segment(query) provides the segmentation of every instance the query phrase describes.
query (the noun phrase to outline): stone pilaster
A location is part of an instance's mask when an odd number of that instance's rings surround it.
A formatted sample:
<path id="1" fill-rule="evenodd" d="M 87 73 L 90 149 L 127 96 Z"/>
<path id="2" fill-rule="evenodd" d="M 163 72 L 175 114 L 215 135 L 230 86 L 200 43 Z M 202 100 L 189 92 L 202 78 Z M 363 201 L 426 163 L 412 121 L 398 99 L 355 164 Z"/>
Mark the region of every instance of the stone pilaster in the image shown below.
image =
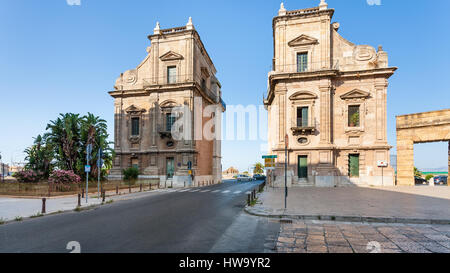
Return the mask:
<path id="1" fill-rule="evenodd" d="M 397 185 L 402 186 L 414 186 L 415 182 L 414 181 L 414 144 L 413 140 L 406 138 L 402 137 L 401 135 L 397 134 Z"/>
<path id="2" fill-rule="evenodd" d="M 331 131 L 332 127 L 331 112 L 331 86 L 328 81 L 321 84 L 319 88 L 320 92 L 320 144 L 331 144 Z"/>
<path id="3" fill-rule="evenodd" d="M 450 178 L 450 140 L 448 144 L 449 148 L 448 146 L 448 174 Z M 450 186 L 450 182 L 448 182 L 447 185 Z"/>
<path id="4" fill-rule="evenodd" d="M 387 113 L 386 109 L 387 105 L 387 88 L 388 84 L 387 80 L 383 79 L 376 82 L 375 86 L 376 92 L 376 142 L 387 143 L 387 130 L 386 126 L 387 122 Z"/>

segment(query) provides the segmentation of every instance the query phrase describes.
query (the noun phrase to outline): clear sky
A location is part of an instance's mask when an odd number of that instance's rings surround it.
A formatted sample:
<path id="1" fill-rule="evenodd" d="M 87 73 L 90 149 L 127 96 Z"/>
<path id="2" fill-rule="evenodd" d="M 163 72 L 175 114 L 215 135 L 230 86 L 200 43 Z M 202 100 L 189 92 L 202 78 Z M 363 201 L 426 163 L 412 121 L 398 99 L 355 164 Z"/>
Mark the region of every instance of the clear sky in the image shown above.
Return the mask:
<path id="1" fill-rule="evenodd" d="M 267 74 L 270 70 L 273 51 L 272 46 L 272 19 L 278 12 L 280 0 L 254 0 L 250 1 L 178 0 L 154 1 L 134 0 L 81 0 L 81 5 L 69 6 L 66 0 L 0 0 L 0 150 L 6 162 L 23 160 L 23 150 L 32 143 L 32 138 L 43 132 L 48 121 L 56 118 L 59 113 L 72 112 L 84 114 L 90 112 L 107 119 L 111 136 L 113 132 L 113 100 L 108 94 L 121 72 L 134 68 L 144 59 L 149 42 L 147 35 L 152 33 L 157 20 L 165 28 L 185 25 L 189 16 L 193 17 L 194 24 L 218 70 L 218 77 L 222 83 L 224 100 L 230 105 L 262 105 L 262 97 L 267 88 Z M 450 19 L 448 15 L 450 1 L 408 0 L 381 0 L 381 5 L 369 5 L 366 0 L 328 0 L 329 7 L 335 9 L 334 21 L 341 22 L 340 35 L 357 44 L 366 44 L 376 47 L 381 44 L 389 54 L 390 65 L 399 67 L 397 73 L 391 78 L 388 97 L 388 135 L 390 144 L 395 147 L 395 115 L 450 108 L 450 88 L 448 84 L 450 73 Z M 242 171 L 261 159 L 263 141 L 224 141 L 223 146 L 223 168 L 234 166 Z M 447 143 L 416 145 L 416 165 L 423 169 L 447 166 Z M 285 7 L 289 10 L 318 6 L 319 0 L 286 0 Z"/>

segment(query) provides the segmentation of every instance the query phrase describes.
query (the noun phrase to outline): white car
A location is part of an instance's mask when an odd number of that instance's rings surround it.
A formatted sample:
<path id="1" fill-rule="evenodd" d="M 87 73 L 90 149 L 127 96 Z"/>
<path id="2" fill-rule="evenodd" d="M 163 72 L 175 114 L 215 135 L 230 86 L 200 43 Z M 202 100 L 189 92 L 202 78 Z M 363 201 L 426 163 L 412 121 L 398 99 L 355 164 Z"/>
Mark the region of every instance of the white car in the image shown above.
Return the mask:
<path id="1" fill-rule="evenodd" d="M 249 176 L 245 175 L 238 175 L 237 177 L 237 181 L 240 182 L 244 182 L 253 181 L 253 178 Z"/>

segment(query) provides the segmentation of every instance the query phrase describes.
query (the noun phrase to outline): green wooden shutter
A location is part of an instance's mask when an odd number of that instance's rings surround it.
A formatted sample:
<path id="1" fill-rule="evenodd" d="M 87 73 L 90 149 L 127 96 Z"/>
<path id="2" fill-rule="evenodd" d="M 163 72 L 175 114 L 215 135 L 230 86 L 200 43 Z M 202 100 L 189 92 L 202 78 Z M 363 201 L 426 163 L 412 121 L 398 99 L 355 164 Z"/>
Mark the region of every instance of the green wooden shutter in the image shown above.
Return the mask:
<path id="1" fill-rule="evenodd" d="M 307 178 L 308 176 L 308 160 L 307 156 L 299 156 L 298 159 L 298 174 L 299 178 Z"/>
<path id="2" fill-rule="evenodd" d="M 359 155 L 355 154 L 356 155 L 350 155 L 349 158 L 349 176 L 352 177 L 359 177 Z"/>
<path id="3" fill-rule="evenodd" d="M 302 110 L 302 127 L 308 127 L 308 107 L 303 107 Z"/>

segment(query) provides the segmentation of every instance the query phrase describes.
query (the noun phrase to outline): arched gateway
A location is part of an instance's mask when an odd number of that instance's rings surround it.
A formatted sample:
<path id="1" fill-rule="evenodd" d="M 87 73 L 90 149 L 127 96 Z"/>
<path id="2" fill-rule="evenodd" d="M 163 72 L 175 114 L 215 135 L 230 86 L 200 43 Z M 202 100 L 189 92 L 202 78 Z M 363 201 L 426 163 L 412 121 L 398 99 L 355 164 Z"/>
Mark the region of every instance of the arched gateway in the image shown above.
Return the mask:
<path id="1" fill-rule="evenodd" d="M 414 185 L 414 144 L 432 142 L 449 141 L 449 174 L 450 172 L 450 109 L 445 110 L 400 116 L 397 117 L 397 171 L 397 185 Z"/>

